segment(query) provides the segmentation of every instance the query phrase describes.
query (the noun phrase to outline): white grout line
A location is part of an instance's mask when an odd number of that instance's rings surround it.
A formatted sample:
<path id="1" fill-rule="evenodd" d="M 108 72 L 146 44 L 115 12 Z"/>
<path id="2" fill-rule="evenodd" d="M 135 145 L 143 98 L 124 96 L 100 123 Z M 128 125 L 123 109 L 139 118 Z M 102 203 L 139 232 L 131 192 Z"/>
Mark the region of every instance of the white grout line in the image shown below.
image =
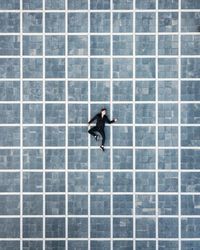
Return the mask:
<path id="1" fill-rule="evenodd" d="M 156 92 L 155 95 L 155 99 L 156 103 L 155 108 L 155 130 L 156 128 L 155 135 L 155 143 L 156 141 L 155 148 L 155 171 L 155 201 L 156 211 L 155 217 L 156 215 L 155 222 L 155 228 L 156 246 L 156 250 L 159 250 L 159 231 L 158 227 L 159 213 L 158 194 L 158 171 L 158 148 L 159 150 L 158 141 L 158 30 L 158 15 L 159 17 L 158 8 L 158 1 L 156 1 L 156 16 L 155 21 L 156 29 L 155 27 L 156 32 L 155 41 L 155 72 L 156 76 L 155 87 Z"/>
<path id="2" fill-rule="evenodd" d="M 179 6 L 178 23 L 178 66 L 178 244 L 179 250 L 181 250 L 182 246 L 181 248 L 181 1 L 178 1 Z"/>
<path id="3" fill-rule="evenodd" d="M 45 194 L 46 190 L 46 179 L 45 181 L 46 176 L 45 169 L 46 169 L 45 158 L 45 145 L 46 147 L 45 138 L 45 99 L 45 59 L 46 54 L 45 49 L 45 17 L 45 1 L 43 1 L 43 9 L 42 14 L 43 12 L 42 24 L 43 22 L 42 32 L 43 40 L 42 38 L 43 44 L 42 43 L 43 49 L 43 57 L 42 55 L 43 61 L 43 69 L 42 88 L 42 94 L 43 116 L 43 121 L 42 125 L 43 129 L 43 139 L 42 137 L 43 145 L 42 151 L 43 155 L 43 249 L 45 249 L 45 239 L 46 229 L 45 231 L 46 219 L 45 215 L 46 213 L 46 198 Z"/>
<path id="4" fill-rule="evenodd" d="M 66 123 L 65 130 L 66 128 L 65 145 L 65 249 L 68 249 L 68 207 L 68 1 L 65 1 L 65 104 L 66 112 L 65 110 L 66 119 Z"/>
<path id="5" fill-rule="evenodd" d="M 135 130 L 135 108 L 136 100 L 135 96 L 136 92 L 136 3 L 137 2 L 133 1 L 133 35 L 132 33 L 133 41 L 133 80 L 132 84 L 133 92 L 132 90 L 133 97 L 132 99 L 133 103 L 133 107 L 132 111 L 133 117 L 133 127 L 132 132 L 133 136 L 132 141 L 133 139 L 133 155 L 132 153 L 133 161 L 133 204 L 132 208 L 133 226 L 133 249 L 136 249 L 136 157 L 135 159 L 136 153 L 136 148 L 135 135 L 136 137 Z"/>
<path id="6" fill-rule="evenodd" d="M 22 9 L 22 0 L 20 0 L 20 43 L 20 249 L 24 248 L 23 247 L 23 56 L 23 16 L 21 11 Z"/>
<path id="7" fill-rule="evenodd" d="M 91 246 L 91 229 L 90 231 L 91 225 L 91 192 L 90 188 L 91 164 L 91 140 L 90 142 L 91 137 L 88 132 L 88 250 L 90 250 Z M 91 81 L 90 77 L 91 73 L 90 66 L 91 68 L 91 61 L 90 63 L 91 58 L 90 47 L 91 47 L 90 32 L 90 26 L 91 28 L 90 22 L 91 24 L 90 15 L 90 0 L 88 0 L 88 31 L 87 35 L 88 39 L 88 122 L 91 118 Z M 90 127 L 87 129 L 88 130 Z"/>
<path id="8" fill-rule="evenodd" d="M 110 249 L 113 249 L 113 236 L 114 238 L 113 231 L 113 189 L 113 126 L 111 126 L 109 127 L 110 131 Z M 111 115 L 110 119 L 113 119 L 113 78 L 113 36 L 113 4 L 112 0 L 111 0 L 110 4 L 111 9 L 110 14 L 110 52 L 110 117 Z"/>

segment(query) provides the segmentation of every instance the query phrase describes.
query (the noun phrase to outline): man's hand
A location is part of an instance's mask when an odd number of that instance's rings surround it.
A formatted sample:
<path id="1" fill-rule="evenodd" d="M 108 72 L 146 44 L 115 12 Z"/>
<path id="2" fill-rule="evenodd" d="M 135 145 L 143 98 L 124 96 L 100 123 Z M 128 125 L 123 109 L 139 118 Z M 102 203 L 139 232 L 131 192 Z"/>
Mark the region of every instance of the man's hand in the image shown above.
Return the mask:
<path id="1" fill-rule="evenodd" d="M 114 122 L 117 122 L 117 118 L 116 119 L 115 117 Z"/>

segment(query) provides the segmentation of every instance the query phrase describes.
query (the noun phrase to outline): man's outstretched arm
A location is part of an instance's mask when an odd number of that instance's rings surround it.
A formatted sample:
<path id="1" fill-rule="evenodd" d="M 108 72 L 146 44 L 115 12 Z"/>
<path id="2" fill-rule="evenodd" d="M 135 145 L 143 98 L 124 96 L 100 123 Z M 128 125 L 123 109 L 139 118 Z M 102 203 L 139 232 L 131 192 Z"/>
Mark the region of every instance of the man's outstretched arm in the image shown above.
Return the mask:
<path id="1" fill-rule="evenodd" d="M 87 123 L 89 124 L 93 122 L 93 121 L 97 119 L 97 115 L 96 115 Z"/>
<path id="2" fill-rule="evenodd" d="M 116 122 L 118 120 L 116 119 L 110 120 L 106 115 L 106 122 L 110 124 Z"/>

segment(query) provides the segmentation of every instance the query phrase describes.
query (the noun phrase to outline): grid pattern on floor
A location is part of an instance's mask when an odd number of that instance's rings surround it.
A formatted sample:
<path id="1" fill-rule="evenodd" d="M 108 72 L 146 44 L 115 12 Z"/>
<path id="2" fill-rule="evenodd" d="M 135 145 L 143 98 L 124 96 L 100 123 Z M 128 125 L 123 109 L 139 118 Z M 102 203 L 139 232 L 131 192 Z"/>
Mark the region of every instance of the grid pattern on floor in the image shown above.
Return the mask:
<path id="1" fill-rule="evenodd" d="M 60 250 L 103 250 L 163 250 L 200 250 L 200 173 L 199 168 L 200 122 L 200 0 L 23 0 L 0 0 L 0 171 L 0 250 L 29 250 L 33 249 Z M 103 107 L 107 107 L 110 118 L 118 118 L 118 122 L 106 127 L 105 153 L 101 152 L 98 145 L 87 133 L 88 127 L 87 122 Z"/>

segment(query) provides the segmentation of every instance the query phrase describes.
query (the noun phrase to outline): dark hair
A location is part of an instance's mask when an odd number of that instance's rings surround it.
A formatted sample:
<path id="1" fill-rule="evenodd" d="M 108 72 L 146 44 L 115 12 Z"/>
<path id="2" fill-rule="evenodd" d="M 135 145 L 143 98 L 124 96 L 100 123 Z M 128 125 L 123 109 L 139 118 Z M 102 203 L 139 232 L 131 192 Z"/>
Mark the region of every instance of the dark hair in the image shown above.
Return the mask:
<path id="1" fill-rule="evenodd" d="M 106 108 L 102 108 L 101 111 L 101 112 L 106 111 L 108 110 Z"/>

